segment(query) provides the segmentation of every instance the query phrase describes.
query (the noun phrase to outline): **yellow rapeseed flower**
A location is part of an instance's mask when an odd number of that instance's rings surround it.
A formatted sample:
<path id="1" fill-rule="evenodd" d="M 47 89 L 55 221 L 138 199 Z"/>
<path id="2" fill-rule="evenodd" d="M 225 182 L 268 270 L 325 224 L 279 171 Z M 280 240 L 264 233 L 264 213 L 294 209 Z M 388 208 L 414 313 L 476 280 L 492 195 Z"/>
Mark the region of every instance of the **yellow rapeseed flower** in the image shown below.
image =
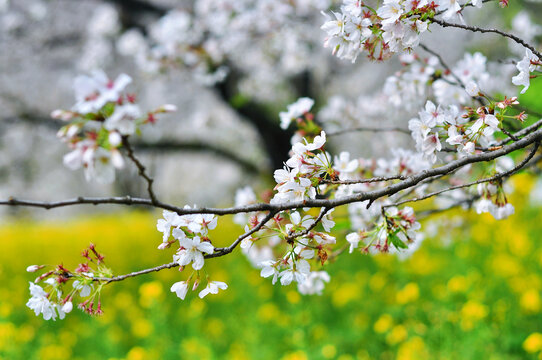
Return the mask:
<path id="1" fill-rule="evenodd" d="M 148 359 L 148 355 L 146 351 L 142 347 L 136 346 L 136 347 L 131 348 L 126 357 L 126 360 L 146 360 Z"/>
<path id="2" fill-rule="evenodd" d="M 280 316 L 280 311 L 277 306 L 273 303 L 265 303 L 259 307 L 257 314 L 258 318 L 263 322 L 267 322 L 278 319 Z"/>
<path id="3" fill-rule="evenodd" d="M 399 304 L 404 304 L 418 300 L 419 296 L 419 288 L 417 284 L 412 282 L 407 284 L 404 288 L 397 292 L 396 297 L 396 302 Z"/>
<path id="4" fill-rule="evenodd" d="M 140 296 L 139 300 L 140 304 L 144 307 L 151 307 L 152 303 L 162 297 L 163 293 L 163 286 L 161 282 L 157 281 L 147 282 L 142 284 L 139 288 L 139 292 Z"/>
<path id="5" fill-rule="evenodd" d="M 210 359 L 212 356 L 211 350 L 197 338 L 193 337 L 186 339 L 182 340 L 180 348 L 179 358 L 186 359 L 198 359 L 203 360 Z"/>
<path id="6" fill-rule="evenodd" d="M 134 336 L 141 338 L 145 338 L 149 336 L 152 332 L 153 328 L 152 324 L 147 320 L 144 318 L 135 318 L 131 325 L 131 331 Z"/>
<path id="7" fill-rule="evenodd" d="M 40 360 L 56 360 L 71 359 L 71 349 L 67 348 L 68 347 L 53 344 L 49 345 L 43 347 L 40 351 Z"/>
<path id="8" fill-rule="evenodd" d="M 336 307 L 342 307 L 351 301 L 355 300 L 360 298 L 360 287 L 355 283 L 344 283 L 333 293 L 332 298 L 333 305 Z"/>
<path id="9" fill-rule="evenodd" d="M 523 343 L 523 348 L 526 352 L 531 353 L 535 353 L 541 351 L 542 351 L 542 333 L 536 332 L 531 334 L 527 337 Z"/>
<path id="10" fill-rule="evenodd" d="M 282 360 L 308 360 L 308 357 L 305 352 L 304 352 L 300 350 L 297 351 L 285 354 L 281 359 Z"/>
<path id="11" fill-rule="evenodd" d="M 395 345 L 399 343 L 404 341 L 407 337 L 408 333 L 406 329 L 403 325 L 397 325 L 392 328 L 392 329 L 390 333 L 386 336 L 386 342 L 390 345 Z"/>
<path id="12" fill-rule="evenodd" d="M 392 326 L 393 325 L 393 321 L 392 317 L 388 314 L 384 314 L 379 317 L 379 319 L 375 322 L 373 327 L 375 332 L 380 333 L 384 333 L 388 331 Z"/>
<path id="13" fill-rule="evenodd" d="M 336 347 L 332 344 L 327 344 L 322 347 L 321 352 L 324 358 L 329 359 L 331 359 L 335 357 L 337 353 L 337 351 Z"/>
<path id="14" fill-rule="evenodd" d="M 217 318 L 209 318 L 206 322 L 206 334 L 207 334 L 212 337 L 217 339 L 221 337 L 223 335 L 225 327 L 224 323 L 221 319 Z"/>
<path id="15" fill-rule="evenodd" d="M 473 328 L 475 323 L 481 320 L 487 316 L 488 312 L 488 307 L 474 300 L 470 300 L 464 304 L 461 310 L 461 327 L 465 330 L 469 330 Z"/>
<path id="16" fill-rule="evenodd" d="M 242 342 L 235 342 L 230 345 L 229 351 L 227 355 L 227 358 L 233 360 L 250 360 L 250 357 L 247 352 L 245 347 Z"/>
<path id="17" fill-rule="evenodd" d="M 396 360 L 420 360 L 429 359 L 429 354 L 423 341 L 420 337 L 413 337 L 401 344 L 398 350 Z"/>
<path id="18" fill-rule="evenodd" d="M 469 285 L 465 277 L 460 275 L 452 277 L 448 282 L 447 285 L 448 290 L 453 293 L 465 293 Z"/>
<path id="19" fill-rule="evenodd" d="M 377 292 L 381 290 L 386 285 L 387 281 L 386 276 L 381 273 L 378 272 L 371 276 L 371 277 L 369 281 L 369 285 L 370 289 L 374 292 Z"/>
<path id="20" fill-rule="evenodd" d="M 286 293 L 286 297 L 289 303 L 290 302 L 292 304 L 296 304 L 300 302 L 301 298 L 301 297 L 298 291 L 291 290 Z"/>
<path id="21" fill-rule="evenodd" d="M 517 259 L 507 254 L 499 254 L 493 258 L 492 263 L 492 269 L 494 273 L 505 277 L 517 275 L 524 272 L 521 265 Z"/>
<path id="22" fill-rule="evenodd" d="M 541 308 L 541 301 L 540 296 L 538 291 L 534 289 L 529 289 L 524 292 L 521 296 L 520 301 L 520 306 L 522 310 L 527 313 L 538 313 Z"/>

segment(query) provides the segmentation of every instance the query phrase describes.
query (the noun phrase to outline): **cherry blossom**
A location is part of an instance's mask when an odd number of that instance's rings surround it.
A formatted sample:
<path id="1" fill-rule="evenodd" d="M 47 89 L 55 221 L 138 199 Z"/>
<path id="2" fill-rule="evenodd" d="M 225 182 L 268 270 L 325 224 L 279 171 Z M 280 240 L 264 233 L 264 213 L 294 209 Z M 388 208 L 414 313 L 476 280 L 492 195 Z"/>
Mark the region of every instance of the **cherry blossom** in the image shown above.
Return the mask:
<path id="1" fill-rule="evenodd" d="M 188 283 L 185 281 L 181 281 L 173 284 L 170 289 L 172 293 L 173 292 L 182 300 L 184 300 L 188 291 Z"/>
<path id="2" fill-rule="evenodd" d="M 184 266 L 192 263 L 192 268 L 195 270 L 199 270 L 203 268 L 204 262 L 204 258 L 203 253 L 212 254 L 214 250 L 213 244 L 201 240 L 199 236 L 195 236 L 194 238 L 179 238 L 179 241 L 181 248 L 173 257 L 173 260 L 181 266 Z"/>
<path id="3" fill-rule="evenodd" d="M 206 295 L 211 294 L 218 294 L 219 289 L 225 290 L 229 287 L 226 283 L 218 281 L 210 281 L 207 286 L 207 287 L 202 290 L 198 295 L 200 298 L 204 298 Z"/>

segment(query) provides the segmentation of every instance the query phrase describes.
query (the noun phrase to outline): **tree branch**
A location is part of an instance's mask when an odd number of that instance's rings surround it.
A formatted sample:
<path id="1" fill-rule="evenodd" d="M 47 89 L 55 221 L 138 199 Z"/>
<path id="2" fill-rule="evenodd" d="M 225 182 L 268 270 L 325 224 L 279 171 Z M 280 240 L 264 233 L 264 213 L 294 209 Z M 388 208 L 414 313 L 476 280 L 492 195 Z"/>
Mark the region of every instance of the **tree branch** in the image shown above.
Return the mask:
<path id="1" fill-rule="evenodd" d="M 350 180 L 323 180 L 322 183 L 325 184 L 335 184 L 346 185 L 366 183 L 382 182 L 386 181 L 397 180 L 404 180 L 408 177 L 407 176 L 401 175 L 394 175 L 396 176 L 382 177 L 376 177 L 364 179 Z"/>
<path id="2" fill-rule="evenodd" d="M 464 188 L 483 183 L 495 181 L 511 175 L 519 171 L 523 167 L 532 159 L 539 147 L 540 143 L 538 140 L 527 157 L 512 169 L 504 172 L 498 173 L 491 177 L 475 181 L 465 184 L 454 186 L 430 193 L 422 197 L 404 200 L 396 203 L 383 206 L 384 207 L 399 206 L 408 203 L 421 201 L 438 195 L 446 192 L 459 189 Z"/>
<path id="3" fill-rule="evenodd" d="M 540 129 L 511 144 L 504 146 L 494 151 L 471 155 L 452 161 L 442 166 L 425 170 L 410 176 L 403 180 L 381 189 L 358 193 L 336 199 L 314 199 L 278 204 L 261 203 L 229 208 L 182 208 L 158 201 L 154 203 L 149 199 L 145 199 L 126 197 L 102 198 L 81 198 L 55 202 L 46 202 L 19 200 L 12 198 L 0 201 L 0 205 L 15 206 L 28 206 L 48 209 L 79 204 L 105 204 L 144 205 L 173 211 L 180 215 L 193 214 L 210 214 L 223 215 L 261 211 L 280 211 L 306 207 L 327 207 L 331 208 L 365 200 L 374 201 L 382 197 L 393 195 L 401 191 L 412 187 L 430 178 L 444 176 L 464 166 L 475 163 L 490 161 L 526 147 L 542 140 L 542 130 Z"/>
<path id="4" fill-rule="evenodd" d="M 139 172 L 139 174 L 147 183 L 147 191 L 149 195 L 152 204 L 157 204 L 159 202 L 154 192 L 153 188 L 153 184 L 154 180 L 147 174 L 145 166 L 136 158 L 131 145 L 130 144 L 127 136 L 122 137 L 122 142 L 127 151 L 127 155 L 132 161 L 136 166 Z"/>
<path id="5" fill-rule="evenodd" d="M 212 254 L 207 254 L 203 257 L 207 259 L 211 258 L 220 257 L 230 253 L 236 248 L 241 241 L 256 232 L 260 230 L 270 219 L 272 219 L 276 212 L 271 211 L 252 229 L 239 236 L 230 246 L 223 248 L 215 248 L 215 252 Z M 151 268 L 146 269 L 122 275 L 116 276 L 109 278 L 93 277 L 92 280 L 102 282 L 108 283 L 121 281 L 125 279 L 142 275 L 167 269 L 174 268 L 179 266 L 179 264 L 175 262 L 170 262 L 172 263 L 165 264 Z"/>
<path id="6" fill-rule="evenodd" d="M 462 29 L 473 32 L 488 33 L 494 33 L 510 39 L 530 50 L 542 61 L 542 54 L 539 52 L 531 45 L 522 39 L 512 34 L 507 33 L 498 29 L 487 29 L 474 26 L 452 23 L 432 17 L 431 21 L 443 27 L 453 27 Z"/>

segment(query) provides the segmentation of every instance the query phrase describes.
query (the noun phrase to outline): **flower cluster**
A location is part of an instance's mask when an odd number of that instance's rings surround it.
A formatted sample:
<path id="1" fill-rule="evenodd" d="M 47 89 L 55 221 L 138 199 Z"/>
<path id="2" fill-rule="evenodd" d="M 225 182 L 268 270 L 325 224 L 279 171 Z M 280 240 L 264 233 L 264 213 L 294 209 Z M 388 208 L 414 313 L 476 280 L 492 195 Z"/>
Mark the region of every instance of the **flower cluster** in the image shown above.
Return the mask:
<path id="1" fill-rule="evenodd" d="M 445 139 L 446 143 L 456 147 L 460 156 L 474 154 L 478 145 L 485 147 L 489 146 L 495 140 L 494 133 L 502 131 L 501 127 L 504 120 L 513 119 L 522 122 L 527 118 L 523 112 L 512 116 L 507 114 L 514 106 L 519 104 L 517 97 L 505 98 L 500 102 L 491 101 L 490 105 L 476 108 L 465 107 L 465 113 L 460 113 L 458 108 L 453 105 L 447 107 L 435 106 L 430 100 L 426 104 L 425 109 L 419 112 L 419 117 L 409 121 L 409 128 L 416 143 L 417 150 L 433 164 L 437 159 L 436 153 L 443 149 L 440 139 Z"/>
<path id="2" fill-rule="evenodd" d="M 413 209 L 408 206 L 400 210 L 395 207 L 381 208 L 382 217 L 372 230 L 361 230 L 351 233 L 346 236 L 346 240 L 350 245 L 349 252 L 353 252 L 362 242 L 364 244 L 361 248 L 364 253 L 386 252 L 395 252 L 403 255 L 407 255 L 406 250 L 411 253 L 418 247 L 422 238 L 417 231 L 422 227 L 416 220 Z"/>
<path id="3" fill-rule="evenodd" d="M 279 112 L 280 120 L 280 127 L 283 129 L 287 129 L 292 121 L 294 121 L 308 113 L 314 104 L 314 100 L 306 97 L 298 99 L 295 103 L 288 105 L 286 112 Z"/>
<path id="4" fill-rule="evenodd" d="M 181 216 L 176 213 L 168 211 L 163 211 L 163 219 L 159 219 L 157 223 L 157 230 L 163 233 L 162 243 L 157 247 L 160 249 L 166 249 L 178 241 L 179 247 L 173 257 L 173 261 L 180 266 L 181 272 L 189 263 L 194 270 L 187 280 L 174 283 L 171 287 L 171 292 L 175 292 L 179 298 L 184 299 L 188 291 L 190 282 L 194 279 L 192 288 L 193 292 L 199 285 L 200 281 L 200 271 L 204 265 L 204 254 L 213 254 L 215 249 L 208 236 L 208 231 L 216 228 L 217 224 L 217 217 L 212 214 L 194 214 Z M 227 284 L 216 281 L 210 281 L 207 276 L 207 287 L 198 293 L 201 299 L 208 294 L 217 294 L 219 289 L 227 289 Z M 172 236 L 175 240 L 169 240 Z M 184 208 L 189 209 L 189 205 Z"/>
<path id="5" fill-rule="evenodd" d="M 521 86 L 525 87 L 521 90 L 521 94 L 525 93 L 529 89 L 530 83 L 531 73 L 535 71 L 539 71 L 539 67 L 542 66 L 540 59 L 535 55 L 534 55 L 530 49 L 526 49 L 524 58 L 518 62 L 516 66 L 520 73 L 512 78 L 513 85 Z"/>
<path id="6" fill-rule="evenodd" d="M 499 220 L 507 218 L 515 212 L 514 206 L 507 201 L 506 196 L 501 183 L 499 182 L 495 183 L 489 182 L 491 183 L 479 184 L 477 188 L 480 199 L 476 202 L 475 206 L 477 214 L 486 213 L 490 213 L 495 219 Z"/>
<path id="7" fill-rule="evenodd" d="M 318 33 L 314 31 L 310 19 L 319 19 L 319 11 L 329 8 L 331 0 L 301 1 L 277 0 L 273 1 L 243 0 L 200 0 L 166 13 L 163 17 L 146 29 L 148 36 L 144 37 L 139 29 L 130 29 L 119 39 L 117 47 L 122 54 L 133 56 L 138 66 L 146 71 L 153 72 L 166 68 L 177 67 L 188 69 L 197 81 L 205 85 L 211 85 L 223 81 L 230 71 L 229 64 L 235 64 L 235 72 L 243 74 L 240 85 L 242 91 L 253 95 L 276 98 L 277 94 L 274 90 L 281 85 L 281 81 L 312 66 L 314 61 L 312 54 L 321 40 Z"/>
<path id="8" fill-rule="evenodd" d="M 280 278 L 280 283 L 286 286 L 296 281 L 299 291 L 303 294 L 320 294 L 325 282 L 329 282 L 329 275 L 324 271 L 311 272 L 310 261 L 314 261 L 320 266 L 324 264 L 328 258 L 328 252 L 331 245 L 335 244 L 335 238 L 328 233 L 336 223 L 330 218 L 330 211 L 323 210 L 319 217 L 323 231 L 317 230 L 317 219 L 309 214 L 302 215 L 299 211 L 285 211 L 274 217 L 274 224 L 246 239 L 241 245 L 245 253 L 254 265 L 261 269 L 261 276 L 266 278 L 271 277 L 274 285 Z M 282 254 L 277 258 L 276 254 Z"/>
<path id="9" fill-rule="evenodd" d="M 307 200 L 316 198 L 316 185 L 321 174 L 332 171 L 329 154 L 322 150 L 326 140 L 326 133 L 323 131 L 314 138 L 313 142 L 309 143 L 305 138 L 303 142 L 298 142 L 292 147 L 291 156 L 283 169 L 279 169 L 274 172 L 274 177 L 277 184 L 275 188 L 278 191 L 271 200 L 272 204 Z"/>
<path id="10" fill-rule="evenodd" d="M 73 150 L 64 156 L 64 163 L 68 168 L 75 170 L 83 167 L 87 181 L 94 180 L 105 184 L 113 182 L 115 178 L 115 168 L 119 169 L 124 166 L 124 161 L 120 151 L 124 139 L 136 133 L 141 125 L 155 122 L 157 114 L 176 111 L 176 107 L 172 105 L 164 105 L 154 111 L 143 114 L 136 102 L 135 96 L 125 92 L 126 86 L 132 82 L 131 78 L 125 74 L 121 74 L 114 80 L 109 79 L 103 71 L 94 71 L 91 76 L 82 75 L 76 78 L 74 84 L 76 103 L 71 110 L 56 110 L 51 113 L 52 118 L 60 119 L 69 123 L 60 129 L 57 135 L 63 141 Z"/>
<path id="11" fill-rule="evenodd" d="M 441 0 L 436 1 L 386 0 L 377 8 L 371 7 L 368 3 L 358 0 L 344 0 L 339 12 L 333 12 L 333 17 L 326 15 L 327 21 L 323 24 L 322 28 L 327 34 L 324 44 L 325 47 L 330 47 L 339 58 L 348 59 L 354 62 L 360 53 L 365 52 L 370 59 L 381 60 L 386 60 L 394 53 L 413 50 L 419 43 L 421 34 L 427 30 L 431 18 L 440 13 L 445 20 L 454 17 L 459 17 L 461 6 L 459 1 Z M 474 0 L 471 4 L 481 7 L 482 0 Z"/>
<path id="12" fill-rule="evenodd" d="M 194 270 L 201 270 L 204 264 L 204 258 L 203 253 L 212 254 L 214 251 L 214 247 L 207 236 L 209 231 L 217 227 L 217 217 L 212 214 L 205 214 L 179 215 L 173 212 L 167 211 L 163 211 L 163 219 L 159 219 L 157 223 L 157 230 L 163 233 L 163 240 L 158 249 L 164 249 L 169 248 L 174 242 L 179 241 L 179 248 L 173 259 L 181 266 L 185 266 L 191 263 Z M 172 235 L 175 240 L 169 240 Z M 184 208 L 189 209 L 189 205 Z"/>
<path id="13" fill-rule="evenodd" d="M 43 318 L 46 320 L 59 318 L 63 319 L 67 313 L 71 312 L 73 308 L 73 301 L 77 296 L 84 300 L 79 303 L 78 307 L 85 312 L 92 315 L 99 315 L 103 314 L 100 297 L 102 288 L 106 283 L 97 281 L 94 279 L 110 278 L 112 274 L 111 270 L 104 265 L 104 256 L 98 252 L 93 244 L 90 244 L 89 248 L 83 251 L 82 255 L 87 261 L 81 264 L 73 271 L 66 269 L 63 265 L 59 265 L 54 269 L 46 272 L 38 277 L 29 287 L 31 297 L 26 305 L 35 312 L 36 315 L 43 314 Z M 32 265 L 27 268 L 27 272 L 35 272 L 45 267 L 44 265 Z M 66 292 L 65 291 L 66 284 L 72 280 L 72 289 Z M 43 287 L 38 284 L 43 283 Z"/>
<path id="14" fill-rule="evenodd" d="M 106 283 L 147 272 L 176 267 L 181 271 L 191 270 L 186 280 L 175 282 L 169 290 L 184 300 L 190 288 L 194 292 L 204 280 L 207 285 L 197 294 L 201 298 L 228 288 L 227 283 L 212 280 L 203 269 L 207 259 L 225 255 L 238 246 L 263 277 L 285 286 L 295 283 L 301 294 L 320 294 L 330 278 L 323 266 L 344 251 L 368 253 L 395 253 L 405 258 L 421 244 L 420 224 L 412 208 L 399 206 L 450 191 L 451 207 L 474 202 L 478 213 L 489 212 L 499 220 L 515 212 L 504 194 L 502 179 L 470 182 L 483 166 L 476 165 L 475 154 L 492 151 L 517 138 L 506 130 L 526 120 L 526 115 L 513 106 L 519 104 L 516 97 L 504 98 L 485 95 L 491 90 L 488 60 L 481 53 L 467 54 L 450 69 L 430 48 L 422 47 L 434 57 L 423 58 L 412 52 L 431 22 L 439 22 L 436 17 L 460 19 L 464 5 L 481 6 L 482 0 L 385 0 L 376 6 L 357 0 L 344 0 L 339 13 L 334 11 L 321 28 L 328 34 L 325 43 L 339 57 L 354 61 L 363 52 L 372 60 L 384 60 L 399 52 L 403 69 L 387 79 L 382 91 L 360 97 L 354 107 L 338 96 L 321 115 L 342 119 L 345 113 L 353 122 L 366 115 L 378 119 L 409 116 L 423 107 L 408 123 L 408 129 L 393 126 L 389 131 L 411 132 L 416 151 L 392 148 L 390 158 L 358 159 L 345 150 L 333 156 L 326 151 L 327 136 L 312 112 L 314 99 L 301 97 L 279 114 L 280 127 L 286 131 L 293 123 L 297 126 L 288 160 L 274 172 L 275 192 L 262 192 L 260 200 L 251 187 L 239 189 L 235 198 L 236 209 L 216 213 L 234 214 L 234 222 L 244 226 L 244 232 L 229 247 L 215 248 L 208 233 L 217 227 L 217 215 L 186 206 L 184 212 L 164 211 L 156 226 L 163 237 L 158 249 L 174 248 L 173 263 L 115 278 L 103 262 L 104 258 L 92 245 L 82 255 L 88 260 L 72 272 L 61 265 L 39 277 L 30 287 L 31 298 L 26 305 L 46 319 L 62 318 L 72 310 L 75 295 L 85 299 L 78 306 L 89 314 L 101 314 L 100 290 Z M 304 1 L 203 0 L 196 2 L 191 10 L 175 10 L 165 15 L 149 31 L 151 40 L 133 48 L 139 61 L 156 70 L 162 66 L 177 65 L 193 70 L 203 83 L 212 84 L 223 80 L 229 71 L 222 64 L 237 64 L 235 81 L 249 77 L 255 67 L 254 58 L 239 50 L 261 37 L 266 39 L 253 46 L 255 51 L 272 55 L 269 60 L 256 57 L 266 70 L 285 67 L 286 79 L 310 66 L 311 58 L 306 51 L 312 35 L 306 34 L 301 39 L 281 27 L 290 22 L 292 13 L 304 16 L 303 8 L 312 8 Z M 108 183 L 115 179 L 115 169 L 123 166 L 122 147 L 136 164 L 128 139 L 140 131 L 142 124 L 155 123 L 157 114 L 175 111 L 175 106 L 166 105 L 147 113 L 142 112 L 134 96 L 124 91 L 132 79 L 124 74 L 112 81 L 100 70 L 89 76 L 79 76 L 75 82 L 76 104 L 69 110 L 55 110 L 52 117 L 68 122 L 57 135 L 73 149 L 64 158 L 64 163 L 73 170 L 84 166 L 86 178 Z M 513 84 L 529 87 L 529 79 L 542 63 L 527 49 L 525 57 L 515 65 L 520 73 L 511 80 Z M 348 219 L 336 227 L 331 214 L 339 204 L 347 204 Z M 449 173 L 428 171 L 440 160 L 453 163 Z M 464 188 L 482 181 L 489 181 L 478 186 L 478 196 L 468 196 Z M 153 205 L 171 209 L 152 197 L 152 180 L 141 171 L 148 183 Z M 131 45 L 127 34 L 119 41 L 127 51 Z M 73 289 L 66 293 L 64 284 L 70 281 Z M 236 87 L 247 90 L 248 86 L 240 80 Z M 44 266 L 30 266 L 29 271 L 39 271 Z M 261 201 L 263 206 L 242 208 Z M 499 142 L 499 132 L 509 136 Z M 270 31 L 279 34 L 268 38 Z M 468 161 L 455 161 L 466 156 Z M 376 132 L 389 130 L 372 128 Z"/>

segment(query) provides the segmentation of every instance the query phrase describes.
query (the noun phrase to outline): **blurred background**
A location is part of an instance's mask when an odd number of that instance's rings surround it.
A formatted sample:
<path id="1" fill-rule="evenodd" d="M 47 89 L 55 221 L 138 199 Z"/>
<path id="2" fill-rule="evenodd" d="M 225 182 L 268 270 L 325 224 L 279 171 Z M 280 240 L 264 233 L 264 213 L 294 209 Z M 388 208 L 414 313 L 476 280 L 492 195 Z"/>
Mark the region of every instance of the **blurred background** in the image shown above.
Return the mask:
<path id="1" fill-rule="evenodd" d="M 541 184 L 531 175 L 520 175 L 512 181 L 516 214 L 504 222 L 462 211 L 432 217 L 421 223 L 428 236 L 417 253 L 403 262 L 393 256 L 344 256 L 327 267 L 332 279 L 321 296 L 301 296 L 294 287 L 273 286 L 239 254 L 207 262 L 212 274 L 229 284 L 229 290 L 204 300 L 191 295 L 183 302 L 168 290 L 180 277 L 174 269 L 109 285 L 103 295 L 104 316 L 90 317 L 75 309 L 64 321 L 45 322 L 24 305 L 28 298 L 28 282 L 35 278 L 23 270 L 32 264 L 77 266 L 80 252 L 92 241 L 106 256 L 106 262 L 118 275 L 171 261 L 171 254 L 155 250 L 162 236 L 154 228 L 160 212 L 116 207 L 73 207 L 48 211 L 0 207 L 0 359 L 376 359 L 542 359 L 542 251 L 538 247 L 542 225 L 540 221 Z M 291 133 L 280 129 L 278 113 L 301 95 L 316 99 L 315 111 L 327 129 L 337 129 L 332 114 L 336 106 L 352 116 L 341 120 L 349 125 L 404 125 L 419 109 L 415 99 L 410 107 L 390 108 L 385 115 L 377 110 L 386 97 L 380 92 L 384 79 L 401 68 L 397 59 L 381 64 L 360 59 L 354 64 L 337 60 L 322 45 L 324 34 L 319 28 L 324 20 L 320 12 L 338 4 L 327 0 L 295 1 L 296 12 L 270 27 L 272 35 L 244 38 L 225 31 L 224 40 L 232 40 L 230 47 L 217 49 L 211 65 L 175 66 L 164 69 L 141 55 L 167 38 L 170 25 L 161 20 L 170 10 L 201 11 L 193 1 L 159 0 L 0 0 L 0 196 L 53 201 L 78 196 L 145 195 L 145 186 L 131 167 L 117 173 L 117 181 L 109 186 L 86 182 L 82 171 L 70 171 L 61 164 L 67 148 L 54 136 L 61 124 L 48 116 L 56 108 L 70 109 L 74 102 L 72 84 L 75 76 L 101 67 L 113 78 L 123 72 L 134 78 L 129 91 L 136 93 L 144 110 L 166 103 L 176 104 L 179 110 L 145 129 L 135 149 L 154 176 L 159 197 L 168 203 L 225 206 L 233 204 L 236 189 L 249 183 L 259 191 L 271 185 L 272 170 L 280 167 L 289 149 Z M 489 58 L 500 60 L 521 56 L 523 51 L 495 37 L 435 28 L 422 41 L 453 65 L 466 52 L 480 51 Z M 538 21 L 542 7 L 539 3 L 516 1 L 504 10 L 493 4 L 465 14 L 468 23 L 507 29 L 534 41 L 542 34 Z M 357 133 L 340 135 L 329 142 L 331 151 L 347 150 L 364 158 L 388 152 L 391 146 L 413 147 L 410 137 L 399 134 L 375 140 L 374 134 Z M 212 237 L 219 243 L 227 244 L 243 230 L 225 216 Z M 541 112 L 539 83 L 535 81 L 521 103 Z M 230 71 L 218 81 L 220 65 L 227 65 Z"/>

